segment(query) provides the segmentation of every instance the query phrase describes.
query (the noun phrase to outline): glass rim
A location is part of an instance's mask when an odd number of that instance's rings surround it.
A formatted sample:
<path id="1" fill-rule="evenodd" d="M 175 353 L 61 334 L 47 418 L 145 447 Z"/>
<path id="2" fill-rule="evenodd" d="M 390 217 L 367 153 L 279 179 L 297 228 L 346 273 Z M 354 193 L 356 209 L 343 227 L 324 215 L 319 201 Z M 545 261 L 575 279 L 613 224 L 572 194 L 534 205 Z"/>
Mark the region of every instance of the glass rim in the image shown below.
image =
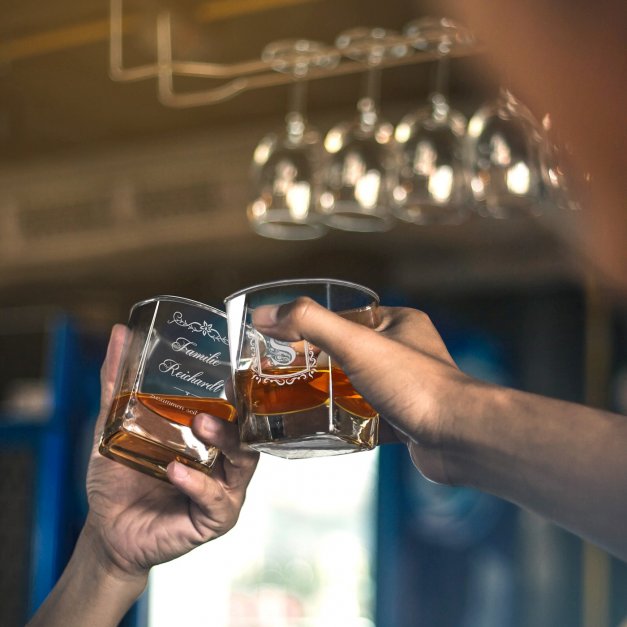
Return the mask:
<path id="1" fill-rule="evenodd" d="M 237 297 L 266 289 L 285 286 L 289 286 L 315 284 L 316 285 L 327 284 L 354 289 L 370 295 L 377 306 L 380 305 L 380 298 L 376 292 L 369 288 L 360 284 L 353 282 L 339 279 L 325 278 L 304 278 L 302 279 L 286 279 L 257 284 L 239 290 L 231 294 L 224 299 L 225 304 Z"/>
<path id="2" fill-rule="evenodd" d="M 138 308 L 146 305 L 163 301 L 174 302 L 193 306 L 210 311 L 215 314 L 219 315 L 224 318 L 226 318 L 226 312 L 225 312 L 207 304 L 188 298 L 171 295 L 158 295 L 135 303 L 131 308 L 129 315 L 131 315 Z"/>

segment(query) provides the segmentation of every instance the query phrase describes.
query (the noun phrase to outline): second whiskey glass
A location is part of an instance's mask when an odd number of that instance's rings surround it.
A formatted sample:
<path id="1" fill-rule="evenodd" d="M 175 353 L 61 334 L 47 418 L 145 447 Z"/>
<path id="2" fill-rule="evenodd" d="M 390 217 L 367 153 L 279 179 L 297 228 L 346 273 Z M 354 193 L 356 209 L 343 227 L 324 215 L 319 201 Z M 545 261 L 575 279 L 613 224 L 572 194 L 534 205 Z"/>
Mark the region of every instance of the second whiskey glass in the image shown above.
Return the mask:
<path id="1" fill-rule="evenodd" d="M 175 460 L 209 474 L 220 452 L 216 448 L 208 446 L 196 438 L 191 429 L 191 422 L 197 413 L 204 412 L 231 422 L 235 420 L 235 409 L 225 397 L 225 385 L 230 375 L 230 368 L 226 318 L 224 312 L 198 302 L 174 296 L 159 296 L 136 304 L 131 310 L 126 340 L 112 404 L 100 443 L 101 454 L 157 478 L 166 480 L 166 465 Z"/>
<path id="2" fill-rule="evenodd" d="M 286 458 L 306 458 L 341 454 L 372 449 L 378 442 L 378 414 L 352 386 L 345 374 L 330 356 L 308 342 L 282 342 L 262 334 L 252 327 L 252 312 L 260 305 L 288 303 L 302 296 L 310 297 L 323 306 L 354 322 L 373 328 L 377 326 L 379 298 L 374 292 L 360 285 L 332 279 L 307 279 L 282 281 L 254 286 L 235 293 L 226 299 L 232 365 L 238 412 L 241 439 L 253 449 Z"/>

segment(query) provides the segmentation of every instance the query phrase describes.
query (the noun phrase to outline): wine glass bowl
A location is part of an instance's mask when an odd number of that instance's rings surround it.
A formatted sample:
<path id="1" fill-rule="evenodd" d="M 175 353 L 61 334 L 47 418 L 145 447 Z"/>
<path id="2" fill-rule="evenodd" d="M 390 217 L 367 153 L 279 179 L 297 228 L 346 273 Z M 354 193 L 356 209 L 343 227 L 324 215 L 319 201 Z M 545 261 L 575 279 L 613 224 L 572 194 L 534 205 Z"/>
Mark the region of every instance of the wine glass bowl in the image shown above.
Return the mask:
<path id="1" fill-rule="evenodd" d="M 367 87 L 365 95 L 358 100 L 357 115 L 352 121 L 338 124 L 327 133 L 324 142 L 326 157 L 324 179 L 317 210 L 327 225 L 337 229 L 362 232 L 385 231 L 392 227 L 394 219 L 391 210 L 391 195 L 395 185 L 397 166 L 397 155 L 394 144 L 392 124 L 380 118 L 377 105 L 378 95 L 379 65 L 385 60 L 402 56 L 410 51 L 400 34 L 383 29 L 356 28 L 341 33 L 336 40 L 337 48 L 347 57 L 362 63 L 367 71 Z"/>
<path id="2" fill-rule="evenodd" d="M 254 151 L 252 176 L 254 188 L 253 198 L 247 208 L 247 217 L 254 230 L 261 235 L 275 239 L 302 240 L 319 238 L 327 231 L 314 210 L 317 201 L 320 163 L 320 134 L 308 124 L 304 112 L 305 79 L 311 68 L 332 68 L 338 63 L 340 56 L 336 49 L 323 43 L 301 39 L 275 41 L 264 48 L 261 59 L 276 71 L 293 75 L 292 104 L 285 120 L 285 128 L 280 132 L 270 134 L 263 138 Z"/>
<path id="3" fill-rule="evenodd" d="M 474 45 L 476 41 L 474 34 L 466 26 L 459 22 L 446 17 L 429 17 L 418 18 L 410 22 L 404 27 L 404 34 L 414 48 L 419 51 L 430 52 L 446 55 L 454 48 Z"/>
<path id="4" fill-rule="evenodd" d="M 365 232 L 388 230 L 392 225 L 392 217 L 389 211 L 389 201 L 394 184 L 394 174 L 396 167 L 396 155 L 392 146 L 393 138 L 393 126 L 385 121 L 380 121 L 372 110 L 372 103 L 366 97 L 358 104 L 362 114 L 354 121 L 337 125 L 328 132 L 323 143 L 328 156 L 325 169 L 324 184 L 319 201 L 319 210 L 328 225 L 338 229 Z"/>
<path id="5" fill-rule="evenodd" d="M 405 32 L 415 49 L 434 52 L 438 55 L 435 83 L 428 104 L 405 116 L 396 127 L 395 138 L 399 147 L 400 163 L 397 184 L 393 192 L 394 212 L 397 217 L 405 221 L 422 225 L 437 224 L 458 224 L 467 219 L 469 202 L 468 184 L 463 144 L 466 130 L 466 118 L 459 112 L 451 108 L 446 96 L 448 55 L 454 46 L 470 45 L 475 41 L 470 31 L 458 23 L 446 18 L 425 18 L 408 23 Z"/>
<path id="6" fill-rule="evenodd" d="M 542 180 L 540 154 L 543 139 L 539 126 L 531 112 L 506 89 L 501 89 L 500 98 L 479 108 L 469 121 L 467 135 L 467 150 L 466 155 L 470 178 L 470 186 L 475 206 L 480 215 L 498 218 L 513 218 L 532 213 L 538 213 L 540 206 L 539 200 L 542 193 Z"/>
<path id="7" fill-rule="evenodd" d="M 276 239 L 304 240 L 317 238 L 323 235 L 326 229 L 316 218 L 312 211 L 315 199 L 316 176 L 320 137 L 315 129 L 308 127 L 302 118 L 296 114 L 287 116 L 286 131 L 281 133 L 272 133 L 263 138 L 256 148 L 253 157 L 253 176 L 256 193 L 247 210 L 248 219 L 255 231 L 264 236 Z"/>
<path id="8" fill-rule="evenodd" d="M 466 169 L 463 156 L 463 144 L 466 127 L 466 119 L 462 114 L 450 108 L 447 101 L 439 94 L 433 94 L 431 103 L 404 117 L 396 127 L 395 138 L 400 148 L 401 162 L 399 168 L 398 181 L 393 193 L 395 215 L 402 220 L 422 225 L 435 224 L 461 224 L 468 216 L 469 199 Z"/>

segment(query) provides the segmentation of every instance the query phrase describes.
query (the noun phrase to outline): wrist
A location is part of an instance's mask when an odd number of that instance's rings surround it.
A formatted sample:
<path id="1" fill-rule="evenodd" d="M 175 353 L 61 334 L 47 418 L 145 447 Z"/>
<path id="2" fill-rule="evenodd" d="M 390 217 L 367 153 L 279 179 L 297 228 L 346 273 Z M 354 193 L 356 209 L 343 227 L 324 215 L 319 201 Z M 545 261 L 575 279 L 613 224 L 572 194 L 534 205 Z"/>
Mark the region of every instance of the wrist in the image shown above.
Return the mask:
<path id="1" fill-rule="evenodd" d="M 416 430 L 409 447 L 410 454 L 415 465 L 426 478 L 436 483 L 448 485 L 459 485 L 464 470 L 459 468 L 459 451 L 466 446 L 466 438 L 460 427 L 468 422 L 470 406 L 475 402 L 471 400 L 475 393 L 473 387 L 478 383 L 460 371 L 455 369 L 452 377 L 450 371 L 445 372 L 443 376 L 431 381 L 428 387 L 429 396 L 423 395 L 421 405 L 429 420 L 420 419 L 428 426 Z"/>
<path id="2" fill-rule="evenodd" d="M 143 590 L 148 579 L 149 569 L 133 568 L 126 564 L 116 555 L 114 550 L 110 547 L 90 513 L 87 518 L 85 524 L 77 542 L 75 552 L 93 568 L 101 578 L 103 582 L 110 586 L 127 586 L 131 589 L 138 589 Z"/>
<path id="3" fill-rule="evenodd" d="M 29 623 L 29 627 L 82 627 L 87 624 L 93 627 L 112 627 L 118 625 L 128 610 L 143 591 L 147 582 L 147 573 L 128 574 L 118 568 L 107 557 L 89 519 L 82 531 L 70 560 L 57 584 Z"/>
<path id="4" fill-rule="evenodd" d="M 508 434 L 512 427 L 508 422 L 511 402 L 510 397 L 515 391 L 465 376 L 449 397 L 450 411 L 442 422 L 441 446 L 444 471 L 449 484 L 485 490 L 491 490 L 491 478 L 498 476 L 504 460 L 504 456 L 508 455 Z"/>

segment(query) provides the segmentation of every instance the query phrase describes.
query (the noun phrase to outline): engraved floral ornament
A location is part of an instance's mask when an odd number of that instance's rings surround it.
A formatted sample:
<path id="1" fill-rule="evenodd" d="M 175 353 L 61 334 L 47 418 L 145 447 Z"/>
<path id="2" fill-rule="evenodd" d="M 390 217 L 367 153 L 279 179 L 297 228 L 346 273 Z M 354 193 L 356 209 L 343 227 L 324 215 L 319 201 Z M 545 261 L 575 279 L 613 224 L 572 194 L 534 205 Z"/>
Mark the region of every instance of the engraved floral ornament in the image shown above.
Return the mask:
<path id="1" fill-rule="evenodd" d="M 188 322 L 184 320 L 181 312 L 175 312 L 172 317 L 172 319 L 168 321 L 168 325 L 174 323 L 181 327 L 188 328 L 191 332 L 200 333 L 205 337 L 209 337 L 215 341 L 220 342 L 228 346 L 228 338 L 222 335 L 214 328 L 212 324 L 204 320 L 201 322 L 194 321 Z"/>

